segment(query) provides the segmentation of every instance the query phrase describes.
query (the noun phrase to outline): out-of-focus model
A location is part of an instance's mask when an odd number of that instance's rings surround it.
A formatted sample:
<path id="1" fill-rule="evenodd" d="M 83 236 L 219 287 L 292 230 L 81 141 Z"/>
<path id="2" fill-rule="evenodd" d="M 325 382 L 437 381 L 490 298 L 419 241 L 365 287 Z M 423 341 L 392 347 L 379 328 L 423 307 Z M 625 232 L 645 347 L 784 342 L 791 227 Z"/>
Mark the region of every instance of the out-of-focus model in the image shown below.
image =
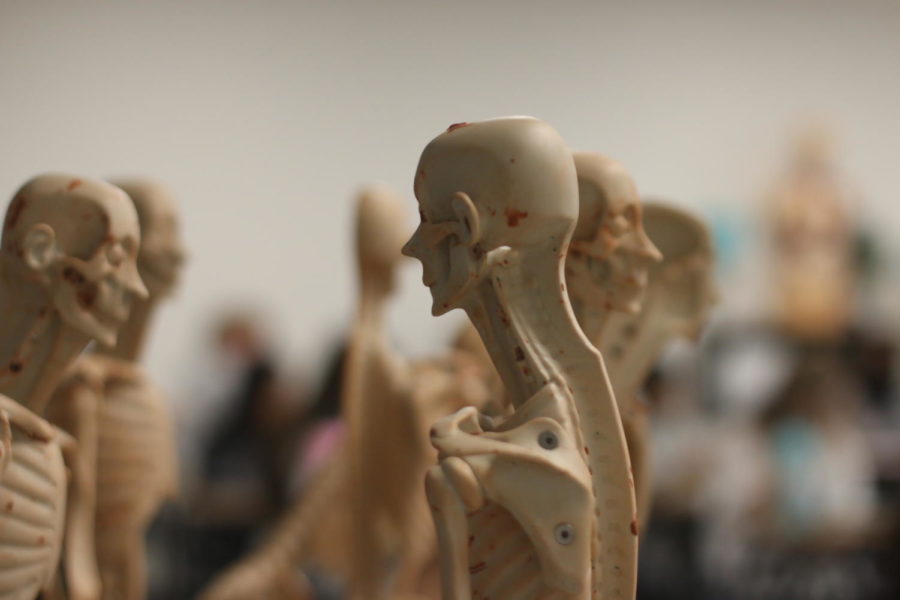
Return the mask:
<path id="1" fill-rule="evenodd" d="M 165 498 L 174 496 L 177 484 L 177 470 L 170 416 L 163 393 L 153 383 L 138 362 L 156 307 L 174 290 L 184 257 L 176 204 L 170 192 L 161 184 L 148 180 L 130 179 L 116 181 L 117 185 L 128 193 L 137 209 L 142 239 L 136 265 L 150 295 L 136 304 L 114 344 L 104 341 L 95 352 L 82 357 L 57 391 L 48 412 L 49 418 L 77 438 L 79 449 L 79 468 L 84 475 L 82 481 L 92 489 L 84 491 L 85 501 L 72 508 L 82 513 L 79 522 L 91 527 L 90 535 L 83 536 L 94 543 L 71 549 L 73 553 L 84 554 L 95 553 L 102 582 L 102 598 L 112 600 L 140 600 L 146 596 L 147 584 L 144 543 L 145 531 Z"/>
<path id="2" fill-rule="evenodd" d="M 47 174 L 35 177 L 19 189 L 7 210 L 0 249 L 0 301 L 3 317 L 0 337 L 0 521 L 0 597 L 4 600 L 32 600 L 40 593 L 60 592 L 54 584 L 65 526 L 67 551 L 64 563 L 68 599 L 97 599 L 100 589 L 93 553 L 79 553 L 88 545 L 91 531 L 82 508 L 89 499 L 73 440 L 40 417 L 64 372 L 92 338 L 104 344 L 115 344 L 120 326 L 127 320 L 133 302 L 147 296 L 136 265 L 141 236 L 134 206 L 123 191 L 107 182 L 61 174 Z M 67 479 L 63 456 L 65 450 L 74 481 L 66 515 Z"/>

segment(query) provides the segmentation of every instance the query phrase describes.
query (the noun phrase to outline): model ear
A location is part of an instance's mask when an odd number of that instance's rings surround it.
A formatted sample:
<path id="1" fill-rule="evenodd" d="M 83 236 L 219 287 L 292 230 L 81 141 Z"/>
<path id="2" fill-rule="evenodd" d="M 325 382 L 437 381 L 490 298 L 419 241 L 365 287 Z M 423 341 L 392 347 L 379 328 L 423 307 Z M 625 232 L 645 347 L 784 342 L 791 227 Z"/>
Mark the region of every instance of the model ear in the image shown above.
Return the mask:
<path id="1" fill-rule="evenodd" d="M 30 268 L 36 271 L 44 271 L 56 260 L 58 253 L 56 247 L 56 243 L 55 234 L 52 228 L 45 224 L 41 223 L 34 226 L 27 232 L 22 243 L 23 259 Z"/>
<path id="2" fill-rule="evenodd" d="M 456 192 L 451 201 L 451 205 L 454 212 L 461 227 L 461 232 L 460 241 L 466 246 L 471 247 L 481 241 L 481 226 L 479 214 L 470 197 L 464 192 Z"/>

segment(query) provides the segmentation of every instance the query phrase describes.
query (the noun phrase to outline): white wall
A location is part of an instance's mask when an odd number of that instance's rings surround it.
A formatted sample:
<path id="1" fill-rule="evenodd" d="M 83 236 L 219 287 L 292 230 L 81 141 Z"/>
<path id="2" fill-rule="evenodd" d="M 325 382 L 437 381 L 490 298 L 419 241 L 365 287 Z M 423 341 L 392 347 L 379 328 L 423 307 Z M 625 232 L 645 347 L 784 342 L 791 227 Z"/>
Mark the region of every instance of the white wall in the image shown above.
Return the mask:
<path id="1" fill-rule="evenodd" d="M 212 308 L 230 298 L 254 299 L 270 310 L 293 362 L 313 361 L 353 309 L 354 285 L 350 248 L 351 196 L 358 184 L 377 179 L 395 185 L 410 198 L 410 226 L 415 215 L 410 183 L 420 149 L 451 122 L 511 114 L 532 114 L 553 123 L 573 147 L 602 150 L 628 164 L 644 192 L 661 194 L 694 206 L 752 203 L 785 154 L 788 125 L 809 109 L 830 117 L 839 130 L 843 164 L 865 193 L 870 218 L 888 233 L 900 228 L 900 168 L 900 2 L 657 2 L 633 3 L 508 1 L 254 2 L 60 2 L 0 0 L 0 193 L 9 196 L 22 181 L 41 170 L 65 170 L 93 176 L 144 172 L 165 180 L 180 194 L 192 258 L 180 296 L 161 314 L 149 354 L 150 367 L 175 393 Z M 453 318 L 432 319 L 418 266 L 410 264 L 392 317 L 399 344 L 413 353 L 431 349 L 451 330 Z"/>

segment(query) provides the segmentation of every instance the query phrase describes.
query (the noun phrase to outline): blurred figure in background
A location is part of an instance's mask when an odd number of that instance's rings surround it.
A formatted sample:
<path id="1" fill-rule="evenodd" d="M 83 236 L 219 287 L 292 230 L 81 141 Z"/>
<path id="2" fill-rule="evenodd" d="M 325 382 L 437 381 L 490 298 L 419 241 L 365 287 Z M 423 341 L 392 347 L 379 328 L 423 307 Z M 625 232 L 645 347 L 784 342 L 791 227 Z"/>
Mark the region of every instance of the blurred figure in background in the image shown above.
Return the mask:
<path id="1" fill-rule="evenodd" d="M 656 514 L 641 551 L 639 599 L 707 598 L 717 600 L 872 600 L 898 597 L 889 539 L 896 534 L 896 492 L 900 474 L 900 438 L 896 435 L 895 332 L 871 310 L 859 321 L 854 308 L 861 304 L 858 210 L 834 166 L 828 137 L 821 127 L 802 133 L 790 165 L 767 199 L 765 224 L 771 249 L 767 270 L 771 304 L 761 320 L 721 321 L 712 326 L 698 362 L 665 363 L 647 392 L 661 405 L 654 414 Z M 872 243 L 863 257 L 872 262 Z"/>
<path id="2" fill-rule="evenodd" d="M 839 339 L 849 327 L 854 301 L 854 289 L 857 279 L 854 262 L 855 248 L 855 228 L 850 196 L 833 163 L 833 153 L 829 132 L 822 126 L 811 126 L 802 131 L 798 137 L 786 172 L 776 184 L 768 199 L 766 220 L 771 244 L 773 277 L 771 284 L 773 295 L 773 317 L 778 327 L 793 338 L 820 341 Z"/>
<path id="3" fill-rule="evenodd" d="M 343 341 L 334 348 L 326 365 L 323 377 L 318 390 L 304 414 L 294 445 L 294 453 L 288 480 L 288 490 L 291 497 L 305 493 L 309 484 L 322 469 L 328 465 L 339 449 L 345 437 L 346 427 L 341 415 L 341 400 L 343 392 L 342 377 L 345 368 L 347 353 L 347 342 Z"/>
<path id="4" fill-rule="evenodd" d="M 248 314 L 236 313 L 225 317 L 216 328 L 218 351 L 237 378 L 224 403 L 222 417 L 212 432 L 201 456 L 200 480 L 195 498 L 208 519 L 251 531 L 281 509 L 286 499 L 286 474 L 288 469 L 287 436 L 292 433 L 297 415 L 293 410 L 277 377 L 272 353 L 261 329 Z"/>
<path id="5" fill-rule="evenodd" d="M 192 367 L 194 393 L 180 411 L 180 432 L 186 490 L 184 510 L 172 508 L 159 525 L 156 535 L 164 541 L 155 543 L 158 562 L 163 563 L 155 575 L 153 598 L 192 598 L 214 574 L 246 552 L 284 506 L 289 496 L 288 483 L 296 437 L 302 417 L 302 390 L 290 391 L 279 375 L 272 343 L 256 315 L 247 309 L 222 313 L 212 327 L 212 352 L 205 353 L 208 360 Z"/>

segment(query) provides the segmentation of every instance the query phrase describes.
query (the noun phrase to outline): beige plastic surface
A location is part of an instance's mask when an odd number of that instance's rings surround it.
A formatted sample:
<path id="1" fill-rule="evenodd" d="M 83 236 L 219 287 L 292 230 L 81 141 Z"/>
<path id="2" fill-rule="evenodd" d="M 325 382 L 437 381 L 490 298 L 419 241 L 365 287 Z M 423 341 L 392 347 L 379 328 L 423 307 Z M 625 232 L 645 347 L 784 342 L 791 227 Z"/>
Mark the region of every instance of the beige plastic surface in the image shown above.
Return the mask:
<path id="1" fill-rule="evenodd" d="M 348 597 L 361 599 L 435 597 L 437 590 L 428 573 L 436 562 L 434 531 L 422 488 L 423 476 L 436 456 L 428 441 L 428 429 L 435 418 L 466 404 L 482 405 L 488 396 L 481 382 L 486 378 L 481 365 L 460 351 L 435 359 L 411 363 L 391 348 L 386 337 L 385 307 L 392 294 L 402 244 L 408 233 L 402 199 L 382 185 L 364 188 L 358 196 L 356 239 L 360 287 L 358 310 L 351 333 L 344 375 L 343 415 L 348 427 L 347 441 L 342 450 L 283 519 L 265 545 L 216 580 L 202 595 L 203 600 L 231 600 L 257 598 L 263 591 L 273 597 L 283 597 L 283 582 L 293 577 L 298 583 L 299 568 L 314 565 L 346 580 Z M 310 590 L 297 590 L 298 597 L 306 597 Z"/>
<path id="2" fill-rule="evenodd" d="M 52 593 L 66 518 L 66 477 L 63 454 L 74 471 L 72 506 L 84 500 L 78 493 L 80 473 L 72 439 L 39 417 L 62 375 L 91 338 L 114 344 L 119 326 L 127 319 L 132 303 L 147 293 L 135 266 L 141 236 L 134 207 L 123 191 L 103 181 L 60 174 L 45 174 L 30 180 L 17 192 L 6 213 L 0 257 L 0 304 L 3 316 L 0 333 L 0 427 L 4 456 L 0 463 L 0 600 L 32 600 L 41 591 Z M 69 599 L 96 598 L 100 585 L 90 559 L 78 569 L 66 569 Z M 68 544 L 81 544 L 84 531 L 70 513 L 68 525 Z"/>
<path id="3" fill-rule="evenodd" d="M 99 347 L 96 353 L 83 356 L 57 390 L 48 412 L 49 418 L 76 438 L 79 445 L 79 464 L 82 500 L 71 507 L 77 515 L 76 523 L 85 530 L 80 544 L 66 543 L 67 562 L 76 573 L 87 567 L 77 567 L 95 555 L 102 583 L 102 598 L 110 600 L 139 600 L 145 597 L 147 587 L 144 544 L 145 530 L 164 499 L 175 494 L 177 473 L 173 433 L 164 395 L 152 382 L 137 362 L 156 307 L 174 288 L 184 255 L 178 224 L 177 208 L 171 194 L 160 184 L 145 180 L 121 180 L 116 184 L 130 195 L 138 214 L 142 239 L 137 261 L 139 272 L 149 291 L 149 296 L 137 303 L 121 328 L 116 345 Z"/>
<path id="4" fill-rule="evenodd" d="M 578 183 L 571 153 L 555 130 L 538 120 L 519 117 L 452 126 L 424 149 L 414 180 L 422 221 L 403 251 L 423 263 L 423 282 L 431 289 L 434 315 L 463 307 L 478 330 L 508 392 L 514 415 L 494 421 L 470 406 L 435 423 L 431 441 L 439 451 L 440 463 L 429 471 L 426 488 L 440 542 L 443 599 L 632 598 L 635 591 L 637 535 L 634 499 L 627 451 L 615 401 L 598 352 L 588 342 L 574 318 L 563 279 L 562 263 L 578 214 Z"/>
<path id="5" fill-rule="evenodd" d="M 650 266 L 647 284 L 640 311 L 636 313 L 617 312 L 611 315 L 600 345 L 611 381 L 621 408 L 634 473 L 640 526 L 643 530 L 650 511 L 650 495 L 651 475 L 649 469 L 648 409 L 638 397 L 641 386 L 667 343 L 678 337 L 697 339 L 718 296 L 713 278 L 714 260 L 710 234 L 703 222 L 685 210 L 659 202 L 644 202 L 643 221 L 648 236 L 662 253 L 663 260 Z"/>

